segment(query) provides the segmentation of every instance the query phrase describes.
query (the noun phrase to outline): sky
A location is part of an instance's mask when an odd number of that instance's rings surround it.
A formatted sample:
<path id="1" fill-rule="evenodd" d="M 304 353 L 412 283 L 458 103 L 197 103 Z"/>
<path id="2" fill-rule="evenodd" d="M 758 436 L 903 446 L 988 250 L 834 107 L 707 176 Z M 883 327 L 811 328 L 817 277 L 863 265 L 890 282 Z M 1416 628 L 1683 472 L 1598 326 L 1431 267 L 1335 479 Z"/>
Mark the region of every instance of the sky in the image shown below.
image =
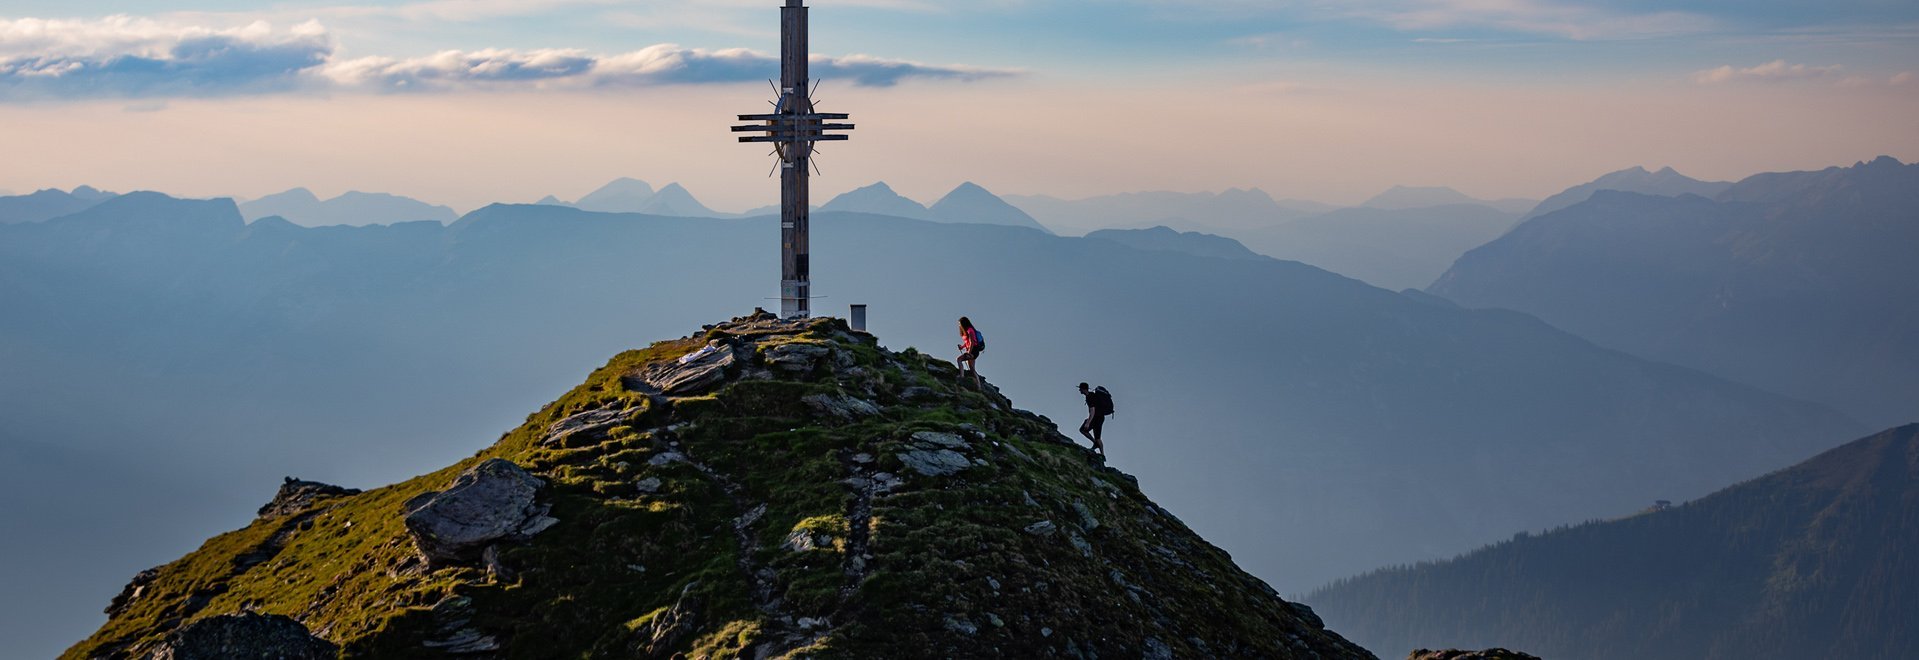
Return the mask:
<path id="1" fill-rule="evenodd" d="M 1671 166 L 1700 179 L 1736 179 L 1756 172 L 1843 166 L 1880 155 L 1919 161 L 1919 4 L 1906 0 L 1590 0 L 813 0 L 813 71 L 822 110 L 852 113 L 853 140 L 823 147 L 815 199 L 881 180 L 927 203 L 966 180 L 1000 193 L 1080 197 L 1129 191 L 1259 187 L 1278 197 L 1353 204 L 1392 185 L 1447 185 L 1481 198 L 1542 197 L 1618 168 Z M 733 141 L 733 115 L 766 109 L 778 42 L 778 0 L 437 0 L 374 2 L 191 0 L 8 0 L 0 17 L 0 190 L 89 185 L 116 191 L 151 189 L 182 195 L 256 197 L 302 185 L 326 197 L 350 190 L 404 194 L 466 210 L 494 201 L 529 202 L 549 194 L 573 200 L 617 176 L 681 183 L 715 209 L 737 211 L 778 201 L 765 148 Z"/>

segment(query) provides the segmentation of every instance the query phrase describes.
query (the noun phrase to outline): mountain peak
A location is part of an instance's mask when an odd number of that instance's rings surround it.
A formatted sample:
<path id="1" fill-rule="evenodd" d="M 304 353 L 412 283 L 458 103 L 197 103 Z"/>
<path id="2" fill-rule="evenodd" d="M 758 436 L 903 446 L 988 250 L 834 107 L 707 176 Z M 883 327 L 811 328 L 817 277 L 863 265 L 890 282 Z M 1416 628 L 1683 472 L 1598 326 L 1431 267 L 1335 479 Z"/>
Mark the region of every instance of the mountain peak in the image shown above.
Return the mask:
<path id="1" fill-rule="evenodd" d="M 585 210 L 600 212 L 639 212 L 655 194 L 653 187 L 644 181 L 628 177 L 619 177 L 577 200 L 574 205 Z"/>
<path id="2" fill-rule="evenodd" d="M 823 211 L 857 212 L 917 219 L 928 219 L 928 209 L 917 202 L 899 195 L 886 182 L 881 181 L 837 195 L 819 208 Z"/>
<path id="3" fill-rule="evenodd" d="M 1009 225 L 1049 231 L 1024 211 L 1017 208 L 975 183 L 969 181 L 961 184 L 929 208 L 931 219 L 943 222 Z"/>
<path id="4" fill-rule="evenodd" d="M 762 312 L 618 356 L 486 450 L 441 471 L 364 493 L 291 479 L 247 529 L 215 538 L 180 560 L 141 574 L 109 608 L 109 621 L 68 655 L 144 654 L 247 612 L 291 614 L 270 622 L 291 641 L 375 658 L 463 651 L 551 657 L 802 656 L 901 657 L 980 655 L 1150 657 L 1373 657 L 1329 630 L 1310 610 L 1285 600 L 1140 492 L 1133 478 L 1103 466 L 1043 418 L 1017 409 L 990 384 L 976 387 L 947 362 L 915 351 L 893 352 L 836 319 L 782 321 Z"/>
<path id="5" fill-rule="evenodd" d="M 305 187 L 296 187 L 281 192 L 267 195 L 255 200 L 249 203 L 278 202 L 318 203 L 321 201 L 315 194 Z"/>

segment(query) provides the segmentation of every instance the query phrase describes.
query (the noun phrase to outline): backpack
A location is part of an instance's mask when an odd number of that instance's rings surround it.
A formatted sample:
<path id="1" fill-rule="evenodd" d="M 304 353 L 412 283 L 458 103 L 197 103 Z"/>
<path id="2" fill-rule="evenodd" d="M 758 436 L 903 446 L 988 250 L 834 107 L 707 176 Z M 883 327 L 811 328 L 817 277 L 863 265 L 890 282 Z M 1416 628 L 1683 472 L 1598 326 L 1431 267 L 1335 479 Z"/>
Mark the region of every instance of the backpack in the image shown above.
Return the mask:
<path id="1" fill-rule="evenodd" d="M 983 352 L 986 346 L 986 343 L 982 332 L 980 332 L 976 327 L 971 329 L 973 335 L 976 352 Z"/>
<path id="2" fill-rule="evenodd" d="M 1095 412 L 1103 416 L 1112 415 L 1116 412 L 1113 399 L 1109 391 L 1104 386 L 1099 386 L 1094 389 L 1094 402 Z"/>

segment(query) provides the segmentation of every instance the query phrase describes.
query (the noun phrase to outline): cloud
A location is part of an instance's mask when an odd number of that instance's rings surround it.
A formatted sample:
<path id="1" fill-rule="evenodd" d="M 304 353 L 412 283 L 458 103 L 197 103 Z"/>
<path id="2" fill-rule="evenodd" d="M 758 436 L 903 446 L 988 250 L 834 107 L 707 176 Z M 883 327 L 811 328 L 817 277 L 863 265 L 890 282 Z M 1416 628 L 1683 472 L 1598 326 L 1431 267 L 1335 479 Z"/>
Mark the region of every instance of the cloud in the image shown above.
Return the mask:
<path id="1" fill-rule="evenodd" d="M 113 16 L 97 20 L 0 19 L 0 100 L 47 97 L 62 98 L 186 96 L 216 96 L 290 90 L 303 85 L 306 73 L 326 63 L 335 49 L 329 37 L 317 22 L 305 22 L 283 32 L 262 21 L 222 30 L 196 26 L 176 26 L 145 19 Z"/>
<path id="2" fill-rule="evenodd" d="M 428 91 L 468 88 L 497 88 L 530 83 L 540 88 L 626 88 L 678 84 L 694 84 L 760 81 L 778 77 L 778 59 L 750 49 L 701 49 L 662 44 L 623 54 L 596 57 L 577 50 L 517 50 L 448 51 L 416 59 L 364 58 L 329 65 L 323 74 L 341 86 L 390 91 Z M 908 79 L 956 80 L 965 81 L 1020 75 L 1018 71 L 958 66 L 941 66 L 862 55 L 835 57 L 815 55 L 809 59 L 811 76 L 823 80 L 849 80 L 859 86 L 888 87 Z"/>
<path id="3" fill-rule="evenodd" d="M 1790 64 L 1781 59 L 1747 68 L 1736 68 L 1730 65 L 1695 72 L 1692 76 L 1693 81 L 1700 84 L 1718 84 L 1743 81 L 1767 82 L 1835 78 L 1840 75 L 1842 69 L 1839 65 L 1813 66 L 1802 64 Z"/>
<path id="4" fill-rule="evenodd" d="M 1904 85 L 1910 83 L 1914 80 L 1915 76 L 1913 72 L 1901 72 L 1892 76 L 1889 80 L 1889 84 L 1894 85 Z"/>
<path id="5" fill-rule="evenodd" d="M 1182 16 L 1200 13 L 1243 19 L 1277 14 L 1300 16 L 1311 19 L 1353 21 L 1377 24 L 1399 31 L 1417 33 L 1437 30 L 1482 29 L 1582 40 L 1636 39 L 1701 33 L 1719 28 L 1722 22 L 1700 13 L 1673 10 L 1637 11 L 1628 7 L 1608 7 L 1604 2 L 1555 0 L 1234 0 L 1136 0 L 1174 9 Z"/>
<path id="6" fill-rule="evenodd" d="M 1347 2 L 1333 3 L 1339 12 L 1351 17 L 1373 20 L 1402 31 L 1466 28 L 1485 28 L 1582 40 L 1631 39 L 1699 33 L 1712 29 L 1718 22 L 1699 14 L 1676 11 L 1633 13 L 1607 9 L 1590 3 L 1578 4 L 1545 0 L 1411 0 L 1388 2 Z"/>
<path id="7" fill-rule="evenodd" d="M 513 49 L 450 50 L 415 58 L 374 57 L 337 58 L 334 40 L 323 25 L 311 20 L 281 31 L 262 21 L 221 29 L 118 16 L 94 20 L 0 19 L 0 102 L 45 99 L 205 97 L 316 91 L 424 92 L 481 89 L 613 89 L 679 84 L 731 83 L 777 78 L 779 62 L 773 56 L 747 49 L 701 49 L 662 44 L 622 54 L 598 55 L 575 49 Z M 865 55 L 813 56 L 810 61 L 814 77 L 870 87 L 889 87 L 911 79 L 968 81 L 1020 75 L 1016 70 L 937 65 Z M 471 11 L 504 10 L 505 3 L 492 2 Z M 444 3 L 425 3 L 452 12 Z"/>

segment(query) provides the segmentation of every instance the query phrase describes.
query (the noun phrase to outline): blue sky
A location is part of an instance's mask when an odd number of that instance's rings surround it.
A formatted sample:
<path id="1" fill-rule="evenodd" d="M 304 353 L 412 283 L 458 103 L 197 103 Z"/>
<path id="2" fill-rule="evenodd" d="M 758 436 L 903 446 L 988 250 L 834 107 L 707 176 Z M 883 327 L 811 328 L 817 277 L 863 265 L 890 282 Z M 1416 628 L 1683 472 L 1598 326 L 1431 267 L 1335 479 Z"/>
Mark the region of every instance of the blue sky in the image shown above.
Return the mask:
<path id="1" fill-rule="evenodd" d="M 1674 121 L 1693 124 L 1722 111 L 1734 126 L 1768 124 L 1751 106 L 1776 106 L 1796 117 L 1839 114 L 1850 125 L 1834 136 L 1856 160 L 1887 152 L 1911 161 L 1915 125 L 1898 120 L 1919 87 L 1919 2 L 1885 0 L 1784 1 L 1328 0 L 815 0 L 816 73 L 842 99 L 911 106 L 911 99 L 958 98 L 935 121 L 1016 134 L 1008 147 L 1047 137 L 984 115 L 997 110 L 1047 119 L 1060 104 L 1123 103 L 1183 116 L 1191 105 L 1272 104 L 1280 117 L 1312 105 L 1321 115 L 1297 115 L 1307 125 L 1384 110 L 1403 89 L 1403 105 L 1555 103 L 1573 98 L 1631 99 L 1636 107 L 1665 105 L 1691 113 Z M 0 13 L 0 112 L 26 119 L 107 104 L 127 115 L 194 112 L 205 121 L 263 103 L 328 104 L 334 114 L 371 115 L 390 95 L 434 96 L 456 115 L 460 106 L 516 94 L 577 95 L 580 103 L 639 103 L 668 115 L 670 104 L 720 103 L 704 87 L 732 87 L 749 104 L 753 81 L 772 75 L 777 1 L 444 0 L 368 2 L 166 2 L 13 0 Z M 1290 193 L 1277 175 L 1247 172 L 1261 160 L 1227 146 L 1213 177 L 1178 175 L 1159 185 L 1138 169 L 1048 186 L 1042 176 L 1005 177 L 1018 192 L 1096 193 L 1099 180 L 1113 188 L 1260 185 Z M 1833 157 L 1783 145 L 1769 158 L 1709 153 L 1710 140 L 1669 140 L 1670 152 L 1607 156 L 1581 168 L 1683 163 L 1723 176 Z M 1460 183 L 1478 185 L 1482 195 L 1542 195 L 1577 182 L 1482 175 Z M 1351 176 L 1298 187 L 1350 196 L 1393 183 L 1451 183 L 1438 171 L 1415 181 L 1393 181 Z M 648 176 L 722 182 L 717 163 L 693 156 L 683 169 L 715 168 L 715 175 L 657 171 Z M 929 172 L 921 194 L 991 172 Z M 0 187 L 19 189 L 54 183 L 0 168 Z M 1419 115 L 1383 113 L 1387 134 L 1406 133 Z M 278 184 L 235 180 L 247 195 Z M 1414 139 L 1461 130 L 1435 123 Z M 1382 107 L 1327 105 L 1328 95 Z M 1188 145 L 1215 143 L 1220 136 L 1186 134 Z M 1063 140 L 1058 147 L 1086 151 L 1093 141 Z M 59 176 L 83 177 L 85 163 L 73 162 Z M 342 177 L 314 170 L 320 188 Z M 1572 165 L 1551 176 L 1586 179 Z M 1267 116 L 1250 107 L 1242 117 L 1255 123 Z M 1498 141 L 1496 130 L 1463 143 Z"/>

